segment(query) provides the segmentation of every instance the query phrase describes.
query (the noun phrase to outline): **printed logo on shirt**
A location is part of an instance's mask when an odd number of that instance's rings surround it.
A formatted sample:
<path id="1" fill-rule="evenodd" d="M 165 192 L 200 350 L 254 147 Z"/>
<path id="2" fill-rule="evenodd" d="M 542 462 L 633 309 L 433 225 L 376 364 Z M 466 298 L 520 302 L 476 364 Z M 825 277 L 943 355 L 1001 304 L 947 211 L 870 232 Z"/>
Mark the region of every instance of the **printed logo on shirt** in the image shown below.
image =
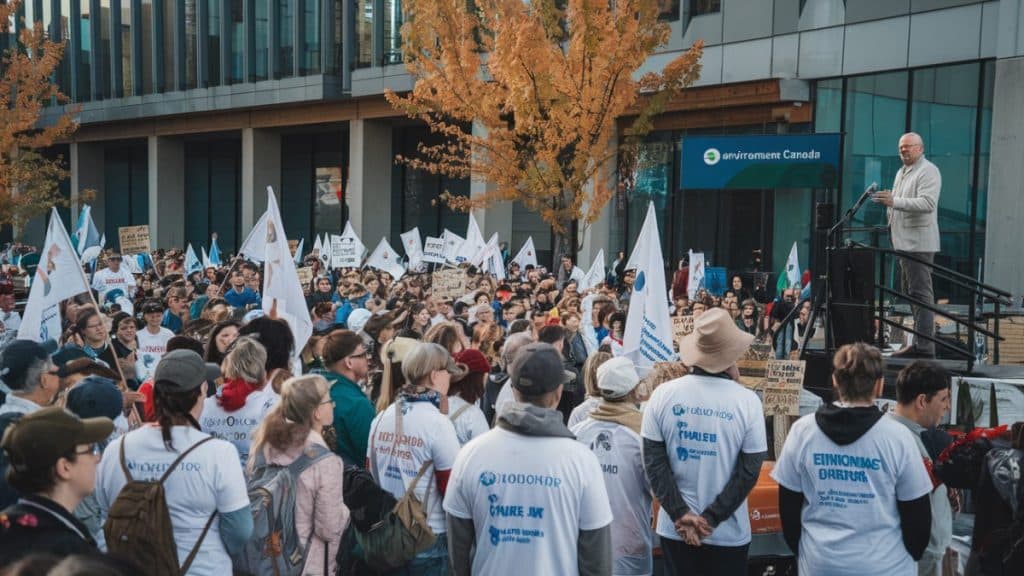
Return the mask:
<path id="1" fill-rule="evenodd" d="M 486 471 L 480 474 L 480 483 L 484 486 L 489 486 L 493 485 L 496 481 L 497 477 L 494 473 L 489 471 Z"/>
<path id="2" fill-rule="evenodd" d="M 489 515 L 493 518 L 518 518 L 544 521 L 544 508 L 536 506 L 508 505 L 501 504 L 497 495 L 492 494 L 488 496 L 489 506 Z M 492 546 L 497 546 L 502 543 L 530 544 L 535 538 L 545 538 L 545 533 L 542 529 L 528 528 L 500 528 L 489 524 L 488 533 Z"/>
<path id="3" fill-rule="evenodd" d="M 612 449 L 611 435 L 606 432 L 600 432 L 590 446 L 591 451 L 595 451 L 599 448 L 610 452 Z"/>
<path id="4" fill-rule="evenodd" d="M 491 486 L 495 484 L 502 484 L 536 486 L 555 488 L 560 488 L 562 482 L 560 478 L 554 476 L 535 474 L 513 473 L 497 473 L 490 471 L 483 471 L 480 476 L 480 483 L 484 486 Z"/>
<path id="5" fill-rule="evenodd" d="M 673 415 L 680 416 L 688 414 L 696 416 L 713 417 L 728 421 L 734 421 L 735 415 L 731 412 L 724 410 L 695 406 L 688 406 L 684 404 L 676 404 L 672 406 Z"/>
<path id="6" fill-rule="evenodd" d="M 137 472 L 141 474 L 162 474 L 170 467 L 171 462 L 162 463 L 142 462 L 138 462 L 131 460 L 127 460 L 127 467 L 130 472 Z M 203 466 L 197 462 L 193 462 L 183 461 L 175 468 L 175 472 L 179 471 L 188 472 L 200 472 Z"/>

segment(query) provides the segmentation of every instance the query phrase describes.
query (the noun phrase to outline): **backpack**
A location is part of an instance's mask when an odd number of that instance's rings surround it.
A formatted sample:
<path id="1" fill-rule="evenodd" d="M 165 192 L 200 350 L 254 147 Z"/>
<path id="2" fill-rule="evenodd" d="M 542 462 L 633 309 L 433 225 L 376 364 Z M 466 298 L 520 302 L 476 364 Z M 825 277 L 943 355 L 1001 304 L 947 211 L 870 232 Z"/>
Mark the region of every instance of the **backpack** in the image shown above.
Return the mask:
<path id="1" fill-rule="evenodd" d="M 9 485 L 6 479 L 7 471 L 9 464 L 8 458 L 5 451 L 0 450 L 0 510 L 3 510 L 12 505 L 16 502 L 19 496 L 17 492 Z M 14 422 L 20 419 L 23 415 L 17 412 L 6 412 L 0 416 L 0 438 L 1 440 L 8 426 Z"/>
<path id="2" fill-rule="evenodd" d="M 257 576 L 267 575 L 282 576 L 301 574 L 305 565 L 306 557 L 313 534 L 312 530 L 304 543 L 300 542 L 295 523 L 296 495 L 299 476 L 311 465 L 333 453 L 324 446 L 314 444 L 308 448 L 293 462 L 286 466 L 268 464 L 262 450 L 257 451 L 252 476 L 248 483 L 248 492 L 253 520 L 252 535 L 242 549 L 232 555 L 233 565 L 236 571 Z"/>
<path id="3" fill-rule="evenodd" d="M 103 529 L 108 550 L 111 554 L 121 555 L 137 564 L 151 569 L 151 573 L 165 575 L 186 573 L 197 555 L 216 515 L 216 510 L 210 517 L 184 563 L 179 567 L 177 550 L 163 484 L 185 457 L 197 448 L 213 438 L 212 436 L 200 440 L 182 453 L 167 469 L 157 482 L 133 480 L 126 463 L 125 452 L 126 438 L 122 440 L 119 450 L 120 465 L 127 481 L 110 507 Z"/>
<path id="4" fill-rule="evenodd" d="M 418 554 L 433 546 L 437 538 L 429 526 L 425 511 L 428 505 L 428 499 L 421 504 L 414 492 L 419 481 L 432 464 L 432 460 L 426 460 L 421 466 L 417 474 L 395 506 L 367 531 L 357 531 L 355 536 L 364 553 L 364 560 L 368 566 L 379 571 L 388 571 L 405 566 L 409 562 Z M 401 398 L 394 404 L 396 423 L 392 452 L 395 452 L 398 440 L 402 435 L 401 425 L 402 401 Z M 376 456 L 375 446 L 376 430 L 374 430 L 371 439 L 371 458 Z M 378 427 L 383 419 L 378 420 Z"/>

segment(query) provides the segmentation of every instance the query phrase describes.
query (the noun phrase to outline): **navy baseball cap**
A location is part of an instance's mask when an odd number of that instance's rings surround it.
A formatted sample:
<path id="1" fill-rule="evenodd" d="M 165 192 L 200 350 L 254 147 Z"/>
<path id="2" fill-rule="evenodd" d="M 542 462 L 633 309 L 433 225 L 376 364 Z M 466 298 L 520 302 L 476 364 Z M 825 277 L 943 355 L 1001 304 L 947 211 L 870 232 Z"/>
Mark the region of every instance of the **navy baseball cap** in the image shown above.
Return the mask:
<path id="1" fill-rule="evenodd" d="M 13 390 L 19 390 L 23 388 L 25 374 L 29 367 L 34 361 L 48 359 L 57 349 L 57 343 L 51 339 L 40 343 L 29 340 L 18 340 L 12 341 L 0 354 L 0 379 Z"/>

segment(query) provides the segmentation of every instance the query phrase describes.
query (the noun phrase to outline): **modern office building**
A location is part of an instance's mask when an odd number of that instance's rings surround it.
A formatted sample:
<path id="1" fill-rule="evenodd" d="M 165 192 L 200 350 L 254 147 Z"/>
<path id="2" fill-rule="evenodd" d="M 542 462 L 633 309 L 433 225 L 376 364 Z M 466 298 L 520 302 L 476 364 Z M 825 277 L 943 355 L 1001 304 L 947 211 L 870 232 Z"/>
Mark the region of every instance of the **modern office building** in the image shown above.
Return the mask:
<path id="1" fill-rule="evenodd" d="M 672 27 L 671 41 L 645 65 L 655 70 L 699 38 L 706 42 L 702 78 L 660 117 L 644 149 L 634 188 L 615 197 L 585 240 L 584 264 L 602 247 L 609 253 L 629 248 L 651 200 L 658 210 L 666 257 L 673 262 L 691 248 L 733 271 L 749 269 L 752 250 L 762 249 L 764 270 L 780 269 L 794 241 L 807 267 L 816 202 L 831 201 L 839 214 L 873 181 L 889 188 L 899 166 L 895 143 L 904 131 L 921 133 L 928 157 L 942 169 L 943 186 L 939 209 L 943 248 L 937 262 L 1013 291 L 1019 303 L 1024 287 L 1024 267 L 1017 262 L 1015 240 L 1024 224 L 1024 161 L 1024 0 L 667 0 L 663 15 Z M 424 126 L 398 115 L 383 99 L 384 89 L 406 90 L 412 85 L 401 64 L 402 0 L 25 0 L 25 21 L 40 21 L 51 36 L 69 41 L 58 81 L 80 109 L 81 128 L 65 148 L 72 174 L 67 190 L 95 189 L 94 218 L 110 239 L 121 225 L 150 223 L 158 245 L 206 244 L 215 231 L 224 250 L 234 249 L 262 210 L 266 185 L 280 192 L 287 232 L 294 238 L 339 231 L 348 217 L 368 245 L 418 225 L 423 235 L 464 229 L 466 218 L 436 204 L 438 193 L 476 194 L 485 184 L 447 180 L 393 163 L 395 154 L 410 154 L 433 137 Z M 835 188 L 688 189 L 682 186 L 682 141 L 691 136 L 840 133 L 840 168 Z M 486 236 L 496 231 L 515 248 L 532 234 L 541 253 L 550 248 L 550 229 L 520 206 L 509 204 L 476 214 Z M 857 225 L 884 225 L 884 211 L 870 205 L 858 215 Z M 938 297 L 963 298 L 950 287 L 939 284 Z"/>

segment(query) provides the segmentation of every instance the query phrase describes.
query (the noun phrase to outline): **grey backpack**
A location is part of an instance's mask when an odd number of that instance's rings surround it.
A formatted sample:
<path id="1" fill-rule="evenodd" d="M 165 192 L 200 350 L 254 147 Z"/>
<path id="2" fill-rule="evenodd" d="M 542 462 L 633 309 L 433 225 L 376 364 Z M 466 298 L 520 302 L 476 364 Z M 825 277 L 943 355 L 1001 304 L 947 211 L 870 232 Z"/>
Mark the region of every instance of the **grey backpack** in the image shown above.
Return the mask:
<path id="1" fill-rule="evenodd" d="M 296 499 L 296 489 L 299 477 L 303 471 L 316 462 L 333 454 L 327 447 L 312 444 L 292 464 L 285 466 L 267 464 L 262 449 L 257 453 L 252 476 L 248 483 L 248 491 L 253 519 L 253 531 L 249 540 L 241 550 L 231 557 L 236 571 L 257 576 L 269 575 L 280 576 L 298 575 L 302 573 L 312 534 L 302 543 L 295 525 Z"/>

